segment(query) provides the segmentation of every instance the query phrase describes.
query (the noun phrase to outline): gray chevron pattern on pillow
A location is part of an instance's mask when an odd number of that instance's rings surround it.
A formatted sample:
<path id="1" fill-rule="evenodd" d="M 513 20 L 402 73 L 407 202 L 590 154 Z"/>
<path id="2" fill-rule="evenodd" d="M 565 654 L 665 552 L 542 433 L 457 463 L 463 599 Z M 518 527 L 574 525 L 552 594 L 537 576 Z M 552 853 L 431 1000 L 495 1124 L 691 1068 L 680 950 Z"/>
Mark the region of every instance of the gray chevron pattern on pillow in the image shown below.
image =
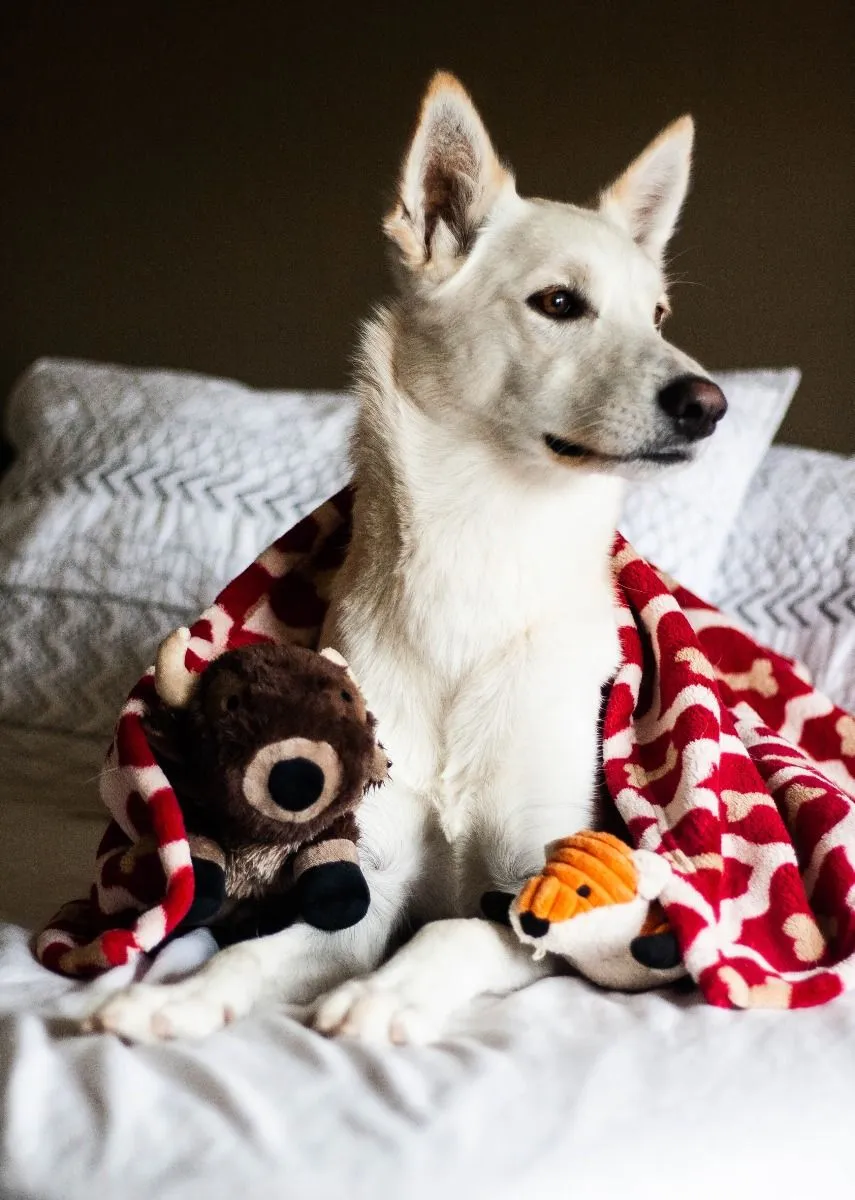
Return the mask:
<path id="1" fill-rule="evenodd" d="M 59 360 L 36 362 L 18 382 L 9 400 L 6 428 L 19 456 L 0 484 L 0 721 L 9 724 L 109 736 L 118 708 L 165 633 L 206 606 L 224 584 L 257 556 L 262 548 L 347 480 L 346 449 L 354 408 L 345 396 L 255 391 L 230 382 L 174 372 L 148 371 Z"/>
<path id="2" fill-rule="evenodd" d="M 818 451 L 777 446 L 770 450 L 753 479 L 738 523 L 728 541 L 710 600 L 740 618 L 755 637 L 782 653 L 803 662 L 817 687 L 846 709 L 855 711 L 855 459 Z"/>

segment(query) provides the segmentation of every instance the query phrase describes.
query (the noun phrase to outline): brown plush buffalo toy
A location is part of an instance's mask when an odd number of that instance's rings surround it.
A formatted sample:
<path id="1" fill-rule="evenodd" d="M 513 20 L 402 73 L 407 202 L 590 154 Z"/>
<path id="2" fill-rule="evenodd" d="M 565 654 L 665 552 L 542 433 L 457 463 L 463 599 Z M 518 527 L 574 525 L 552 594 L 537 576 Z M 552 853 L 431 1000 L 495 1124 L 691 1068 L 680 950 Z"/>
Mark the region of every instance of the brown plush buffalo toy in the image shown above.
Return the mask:
<path id="1" fill-rule="evenodd" d="M 363 919 L 371 899 L 358 862 L 356 809 L 367 787 L 385 780 L 390 763 L 376 737 L 376 721 L 369 712 L 343 658 L 333 651 L 316 652 L 292 645 L 258 643 L 227 651 L 196 675 L 184 667 L 189 630 L 179 628 L 162 643 L 157 655 L 155 686 L 160 702 L 143 721 L 153 750 L 176 794 L 183 813 L 194 869 L 194 903 L 179 929 L 213 923 L 237 930 L 248 915 L 254 932 L 271 932 L 298 916 L 326 931 L 345 928 Z"/>

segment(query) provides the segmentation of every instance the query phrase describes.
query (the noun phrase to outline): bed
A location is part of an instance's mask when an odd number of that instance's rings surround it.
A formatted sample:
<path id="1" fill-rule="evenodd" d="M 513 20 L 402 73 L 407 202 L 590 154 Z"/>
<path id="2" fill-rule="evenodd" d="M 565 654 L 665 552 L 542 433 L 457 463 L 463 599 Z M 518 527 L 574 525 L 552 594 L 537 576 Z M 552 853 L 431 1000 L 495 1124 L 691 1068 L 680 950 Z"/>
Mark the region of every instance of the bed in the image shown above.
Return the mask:
<path id="1" fill-rule="evenodd" d="M 162 634 L 193 613 L 263 545 L 347 478 L 346 441 L 354 410 L 347 397 L 253 392 L 225 381 L 46 359 L 28 370 L 11 395 L 5 422 L 19 458 L 0 483 L 0 589 L 5 611 L 0 646 L 0 1089 L 3 1099 L 0 1193 L 26 1197 L 247 1196 L 505 1196 L 540 1185 L 610 1195 L 627 1186 L 638 1197 L 717 1191 L 738 1196 L 828 1189 L 849 1179 L 845 1141 L 855 1096 L 855 999 L 796 1014 L 719 1011 L 684 993 L 609 994 L 573 978 L 549 979 L 504 1000 L 485 1000 L 459 1016 L 437 1046 L 389 1050 L 324 1041 L 272 1007 L 203 1043 L 137 1049 L 104 1037 L 74 1035 L 73 1019 L 93 1002 L 90 990 L 44 971 L 30 956 L 27 932 L 89 884 L 93 851 L 104 821 L 94 782 L 118 705 Z M 770 444 L 798 380 L 796 372 L 743 372 L 723 378 L 731 403 L 731 431 L 698 467 L 666 483 L 631 489 L 622 527 L 643 552 L 742 620 L 758 638 L 805 663 L 819 685 L 851 710 L 855 703 L 855 459 Z M 128 981 L 126 967 L 93 984 L 104 991 Z"/>

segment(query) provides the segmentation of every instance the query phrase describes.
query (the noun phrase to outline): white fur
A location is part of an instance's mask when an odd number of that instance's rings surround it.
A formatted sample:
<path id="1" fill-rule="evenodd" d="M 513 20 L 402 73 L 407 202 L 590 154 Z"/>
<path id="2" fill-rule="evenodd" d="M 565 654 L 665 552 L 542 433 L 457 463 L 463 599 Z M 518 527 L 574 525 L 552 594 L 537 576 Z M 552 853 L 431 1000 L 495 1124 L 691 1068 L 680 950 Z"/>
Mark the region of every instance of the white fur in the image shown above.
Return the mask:
<path id="1" fill-rule="evenodd" d="M 399 250 L 400 294 L 364 332 L 360 377 L 361 411 L 354 447 L 358 494 L 351 551 L 340 576 L 322 642 L 343 653 L 375 714 L 393 765 L 392 782 L 367 797 L 361 809 L 361 858 L 373 897 L 368 916 L 353 929 L 331 935 L 302 925 L 223 951 L 191 980 L 168 987 L 137 987 L 111 999 L 90 1023 L 138 1040 L 206 1034 L 249 1011 L 262 997 L 315 1005 L 315 1024 L 322 1031 L 396 1040 L 434 1036 L 449 1012 L 483 991 L 507 991 L 544 972 L 511 934 L 476 917 L 486 888 L 513 890 L 542 865 L 544 844 L 593 823 L 597 723 L 602 687 L 619 662 L 609 559 L 624 474 L 655 469 L 638 456 L 673 443 L 673 432 L 655 400 L 658 389 L 677 375 L 702 369 L 660 337 L 652 321 L 665 289 L 658 259 L 686 187 L 689 147 L 684 126 L 652 156 L 657 186 L 647 189 L 643 212 L 654 233 L 654 253 L 620 208 L 643 190 L 644 164 L 625 187 L 616 184 L 600 212 L 521 198 L 496 158 L 480 119 L 459 83 L 441 74 L 431 87 L 402 176 L 401 200 L 385 227 Z M 533 293 L 556 284 L 584 290 L 594 314 L 582 321 L 555 323 L 525 303 Z M 548 433 L 585 446 L 586 458 L 560 459 L 543 442 Z M 378 971 L 391 946 L 412 925 L 424 927 Z"/>

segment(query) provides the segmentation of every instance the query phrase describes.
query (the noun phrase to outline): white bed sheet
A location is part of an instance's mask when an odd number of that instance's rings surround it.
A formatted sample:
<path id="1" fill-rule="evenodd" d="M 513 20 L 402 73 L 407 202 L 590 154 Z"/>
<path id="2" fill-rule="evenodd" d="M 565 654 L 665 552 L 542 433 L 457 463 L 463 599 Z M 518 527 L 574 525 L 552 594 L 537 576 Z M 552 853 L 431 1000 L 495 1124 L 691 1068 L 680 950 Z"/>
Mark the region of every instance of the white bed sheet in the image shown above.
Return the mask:
<path id="1" fill-rule="evenodd" d="M 547 1184 L 560 1196 L 707 1197 L 788 1197 L 851 1193 L 851 1126 L 855 1103 L 855 997 L 844 998 L 823 1009 L 789 1013 L 715 1011 L 691 997 L 657 994 L 628 997 L 598 991 L 576 979 L 550 979 L 502 1000 L 486 1001 L 456 1022 L 441 1045 L 419 1048 L 371 1048 L 326 1041 L 271 1007 L 202 1043 L 131 1048 L 108 1036 L 69 1036 L 68 1018 L 82 1003 L 81 989 L 38 968 L 29 954 L 23 930 L 0 928 L 0 1087 L 3 1097 L 1 1194 L 46 1200 L 225 1197 L 330 1200 L 511 1197 Z"/>

